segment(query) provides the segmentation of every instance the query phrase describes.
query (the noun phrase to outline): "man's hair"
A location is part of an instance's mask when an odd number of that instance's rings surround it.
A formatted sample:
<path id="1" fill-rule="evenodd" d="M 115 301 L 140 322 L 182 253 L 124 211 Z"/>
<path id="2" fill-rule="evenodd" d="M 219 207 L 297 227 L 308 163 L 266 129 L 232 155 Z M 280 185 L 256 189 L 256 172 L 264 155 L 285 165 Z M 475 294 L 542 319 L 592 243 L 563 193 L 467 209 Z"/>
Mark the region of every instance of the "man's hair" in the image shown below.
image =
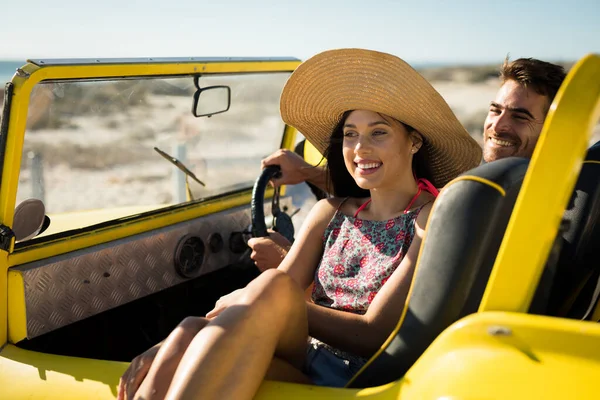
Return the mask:
<path id="1" fill-rule="evenodd" d="M 548 107 L 552 102 L 558 90 L 566 76 L 565 70 L 562 66 L 531 58 L 521 58 L 510 62 L 507 56 L 500 70 L 500 78 L 503 84 L 509 80 L 513 80 L 525 87 L 530 88 L 538 94 L 549 97 Z"/>

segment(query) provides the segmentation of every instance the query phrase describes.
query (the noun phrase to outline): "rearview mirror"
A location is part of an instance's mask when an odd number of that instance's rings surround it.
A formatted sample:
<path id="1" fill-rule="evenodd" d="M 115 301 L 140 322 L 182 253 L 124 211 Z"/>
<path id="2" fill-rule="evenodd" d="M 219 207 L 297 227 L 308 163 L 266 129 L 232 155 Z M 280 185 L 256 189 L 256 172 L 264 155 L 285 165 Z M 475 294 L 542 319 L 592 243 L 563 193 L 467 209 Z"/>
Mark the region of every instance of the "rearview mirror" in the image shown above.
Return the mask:
<path id="1" fill-rule="evenodd" d="M 198 78 L 196 78 L 195 83 L 198 89 L 194 95 L 194 101 L 192 111 L 193 115 L 196 117 L 210 116 L 228 111 L 230 106 L 230 88 L 227 86 L 211 86 L 203 88 L 200 88 L 198 84 Z"/>

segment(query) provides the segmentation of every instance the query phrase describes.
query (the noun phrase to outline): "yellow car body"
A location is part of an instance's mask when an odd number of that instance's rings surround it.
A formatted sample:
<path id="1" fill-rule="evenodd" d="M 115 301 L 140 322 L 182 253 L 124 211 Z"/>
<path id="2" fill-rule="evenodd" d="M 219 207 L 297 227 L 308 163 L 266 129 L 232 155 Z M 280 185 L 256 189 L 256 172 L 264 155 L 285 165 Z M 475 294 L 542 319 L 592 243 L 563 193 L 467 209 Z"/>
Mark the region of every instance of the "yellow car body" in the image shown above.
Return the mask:
<path id="1" fill-rule="evenodd" d="M 575 65 L 558 93 L 546 120 L 543 131 L 528 169 L 478 311 L 454 323 L 438 336 L 405 375 L 385 385 L 368 388 L 330 388 L 265 381 L 256 398 L 389 399 L 498 399 L 514 398 L 533 399 L 599 398 L 597 378 L 600 369 L 600 325 L 593 322 L 527 314 L 528 310 L 582 164 L 591 132 L 600 115 L 600 55 L 589 55 Z M 68 231 L 58 238 L 51 230 L 30 245 L 15 246 L 14 237 L 0 253 L 0 397 L 4 399 L 114 399 L 119 378 L 128 365 L 124 362 L 58 355 L 24 349 L 18 344 L 29 335 L 26 272 L 18 266 L 43 264 L 45 260 L 153 232 L 171 226 L 248 205 L 252 196 L 248 188 L 213 199 L 187 202 L 176 207 L 124 209 L 106 217 L 90 216 L 89 229 Z M 175 62 L 148 60 L 144 63 L 105 62 L 97 65 L 70 63 L 47 65 L 30 62 L 13 77 L 10 107 L 5 110 L 3 122 L 9 117 L 4 135 L 4 158 L 0 191 L 0 223 L 9 229 L 13 223 L 30 95 L 34 86 L 42 81 L 83 80 L 153 76 L 193 76 L 197 74 L 224 74 L 291 71 L 299 64 L 299 60 L 223 60 Z M 296 131 L 286 126 L 281 133 L 281 148 L 293 148 Z M 315 166 L 323 161 L 311 145 L 305 147 L 306 158 Z M 81 221 L 85 214 L 70 217 Z M 393 334 L 402 326 L 404 314 Z M 93 225 L 108 218 L 109 223 Z M 593 315 L 600 313 L 598 304 Z"/>

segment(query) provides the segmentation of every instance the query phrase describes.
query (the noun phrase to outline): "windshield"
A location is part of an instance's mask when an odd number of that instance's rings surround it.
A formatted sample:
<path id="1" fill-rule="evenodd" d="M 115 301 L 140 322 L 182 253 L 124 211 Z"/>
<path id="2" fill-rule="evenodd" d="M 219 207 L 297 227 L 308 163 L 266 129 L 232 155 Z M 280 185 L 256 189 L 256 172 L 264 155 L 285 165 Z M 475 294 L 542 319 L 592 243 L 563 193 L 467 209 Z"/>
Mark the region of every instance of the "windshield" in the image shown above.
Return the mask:
<path id="1" fill-rule="evenodd" d="M 196 90 L 192 77 L 131 79 L 116 81 L 45 82 L 37 85 L 31 95 L 17 199 L 17 204 L 30 197 L 42 200 L 53 222 L 44 235 L 87 226 L 113 219 L 189 201 L 185 174 L 156 151 L 155 147 L 178 159 L 206 186 L 202 186 L 192 179 L 188 179 L 191 195 L 196 199 L 224 194 L 243 188 L 250 188 L 260 171 L 260 160 L 280 147 L 284 126 L 279 114 L 279 96 L 289 73 L 214 75 L 199 78 L 199 86 L 227 85 L 231 90 L 231 105 L 228 111 L 214 116 L 197 118 L 192 115 L 193 95 Z"/>

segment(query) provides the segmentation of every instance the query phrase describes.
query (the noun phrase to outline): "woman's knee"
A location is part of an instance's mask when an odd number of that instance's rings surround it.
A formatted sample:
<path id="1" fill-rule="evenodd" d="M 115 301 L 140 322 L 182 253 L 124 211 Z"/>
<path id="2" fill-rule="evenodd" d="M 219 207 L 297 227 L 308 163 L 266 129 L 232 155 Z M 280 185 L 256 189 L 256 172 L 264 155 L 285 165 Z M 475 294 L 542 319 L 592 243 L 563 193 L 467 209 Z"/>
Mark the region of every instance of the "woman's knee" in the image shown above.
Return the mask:
<path id="1" fill-rule="evenodd" d="M 286 273 L 275 269 L 271 269 L 262 273 L 256 281 L 256 285 L 251 289 L 249 294 L 259 298 L 272 300 L 271 299 L 283 302 L 289 300 L 294 301 L 303 298 L 303 292 L 298 284 Z M 260 277 L 260 283 L 258 280 Z"/>
<path id="2" fill-rule="evenodd" d="M 272 269 L 262 273 L 260 276 L 263 280 L 262 285 L 261 292 L 266 295 L 275 295 L 279 297 L 298 296 L 298 295 L 302 296 L 302 290 L 296 281 L 286 273 L 276 269 Z"/>
<path id="3" fill-rule="evenodd" d="M 180 335 L 187 337 L 191 340 L 196 334 L 208 324 L 209 320 L 203 317 L 194 317 L 190 316 L 183 319 L 178 325 L 176 329 Z"/>

